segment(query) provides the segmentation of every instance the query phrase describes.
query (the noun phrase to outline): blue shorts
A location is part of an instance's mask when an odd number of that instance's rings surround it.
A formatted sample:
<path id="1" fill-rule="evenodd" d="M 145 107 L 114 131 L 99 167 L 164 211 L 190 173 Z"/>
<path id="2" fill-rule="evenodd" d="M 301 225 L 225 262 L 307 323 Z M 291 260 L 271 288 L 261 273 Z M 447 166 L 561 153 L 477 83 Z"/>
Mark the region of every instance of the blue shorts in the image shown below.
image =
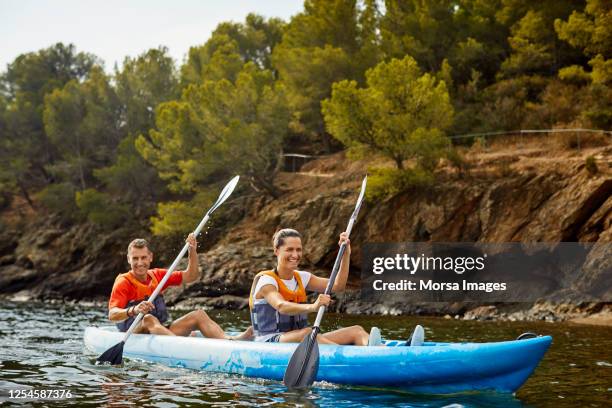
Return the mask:
<path id="1" fill-rule="evenodd" d="M 283 333 L 277 333 L 266 340 L 265 342 L 276 343 L 280 342 L 280 338 L 282 334 Z"/>

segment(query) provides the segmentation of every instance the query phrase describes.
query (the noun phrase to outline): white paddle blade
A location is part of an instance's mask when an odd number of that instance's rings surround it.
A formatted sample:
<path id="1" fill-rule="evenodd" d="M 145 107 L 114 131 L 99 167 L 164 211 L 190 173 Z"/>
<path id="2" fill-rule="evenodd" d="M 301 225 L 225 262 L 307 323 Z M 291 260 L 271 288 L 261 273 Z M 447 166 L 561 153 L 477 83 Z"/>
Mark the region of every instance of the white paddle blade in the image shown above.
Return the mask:
<path id="1" fill-rule="evenodd" d="M 216 201 L 207 212 L 194 231 L 194 233 L 196 236 L 200 233 L 204 226 L 208 221 L 210 214 L 216 210 L 220 205 L 224 203 L 234 190 L 239 180 L 240 176 L 236 176 L 228 182 L 220 194 Z M 187 243 L 183 249 L 186 251 L 188 247 Z M 184 251 L 180 256 L 184 255 Z"/>
<path id="2" fill-rule="evenodd" d="M 363 202 L 366 189 L 367 181 L 367 176 L 365 176 L 362 182 L 361 189 L 355 208 L 349 220 L 348 226 L 347 227 L 346 232 L 350 235 L 353 225 L 355 222 L 359 213 L 361 206 Z"/>
<path id="3" fill-rule="evenodd" d="M 220 194 L 217 200 L 213 205 L 208 212 L 209 215 L 216 210 L 222 203 L 226 201 L 229 196 L 231 195 L 239 181 L 240 177 L 241 176 L 237 175 L 231 180 L 226 185 Z"/>

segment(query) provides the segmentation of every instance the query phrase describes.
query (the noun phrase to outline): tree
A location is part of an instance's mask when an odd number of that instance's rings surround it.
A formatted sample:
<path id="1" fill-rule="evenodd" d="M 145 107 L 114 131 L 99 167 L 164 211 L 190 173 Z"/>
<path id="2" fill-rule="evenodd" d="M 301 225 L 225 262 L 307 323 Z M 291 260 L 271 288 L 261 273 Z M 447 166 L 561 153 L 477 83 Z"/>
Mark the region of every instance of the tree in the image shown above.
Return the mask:
<path id="1" fill-rule="evenodd" d="M 555 29 L 560 39 L 581 50 L 584 55 L 591 58 L 588 62 L 591 72 L 586 72 L 584 68 L 588 69 L 586 64 L 568 66 L 558 72 L 561 79 L 580 77 L 590 82 L 581 104 L 583 107 L 582 118 L 603 129 L 608 129 L 612 124 L 612 110 L 609 102 L 612 97 L 612 36 L 610 28 L 612 21 L 612 9 L 607 2 L 599 0 L 588 0 L 584 12 L 573 11 L 566 21 L 559 19 L 555 20 Z"/>
<path id="2" fill-rule="evenodd" d="M 181 68 L 181 83 L 183 88 L 190 84 L 201 84 L 207 80 L 215 80 L 226 79 L 233 82 L 245 63 L 250 62 L 263 69 L 271 69 L 270 57 L 273 49 L 280 41 L 284 24 L 282 20 L 276 18 L 266 19 L 255 14 L 248 14 L 244 23 L 223 22 L 219 24 L 212 34 L 210 38 L 204 45 L 190 48 L 187 61 Z"/>
<path id="3" fill-rule="evenodd" d="M 376 26 L 379 18 L 375 2 L 367 1 L 363 6 L 355 0 L 309 0 L 304 2 L 304 11 L 293 17 L 285 29 L 281 43 L 275 48 L 272 57 L 273 66 L 278 71 L 280 80 L 287 91 L 288 101 L 294 113 L 291 128 L 307 142 L 323 142 L 323 149 L 328 152 L 332 149 L 330 136 L 326 133 L 321 112 L 321 102 L 330 96 L 332 83 L 345 79 L 355 79 L 362 82 L 365 70 L 379 61 L 381 56 L 377 49 L 379 40 Z"/>
<path id="4" fill-rule="evenodd" d="M 33 206 L 30 190 L 39 188 L 54 180 L 47 170 L 47 166 L 53 164 L 60 154 L 52 145 L 44 130 L 43 117 L 44 97 L 54 90 L 61 88 L 71 80 L 83 80 L 98 61 L 94 55 L 83 53 L 77 53 L 74 46 L 59 43 L 51 47 L 35 52 L 20 55 L 10 64 L 0 79 L 0 86 L 6 102 L 3 136 L 0 141 L 0 173 L 6 179 L 11 179 L 11 186 L 16 186 L 27 201 Z"/>
<path id="5" fill-rule="evenodd" d="M 74 182 L 84 190 L 92 179 L 93 169 L 109 163 L 122 136 L 119 127 L 119 103 L 116 93 L 110 84 L 109 79 L 99 67 L 93 67 L 88 79 L 82 83 L 72 80 L 61 89 L 56 89 L 45 97 L 44 120 L 45 130 L 51 144 L 57 151 L 62 160 L 56 164 L 47 166 L 59 179 Z"/>
<path id="6" fill-rule="evenodd" d="M 156 117 L 156 128 L 150 131 L 148 137 L 140 136 L 136 142 L 136 146 L 145 159 L 156 168 L 160 177 L 168 182 L 169 189 L 176 193 L 197 193 L 218 180 L 239 174 L 245 177 L 255 189 L 276 197 L 279 193 L 272 183 L 283 141 L 288 129 L 289 111 L 282 87 L 275 86 L 272 71 L 259 69 L 254 63 L 248 62 L 238 76 L 235 83 L 225 79 L 214 81 L 209 80 L 200 85 L 190 85 L 184 91 L 180 100 L 168 102 L 159 106 Z"/>
<path id="7" fill-rule="evenodd" d="M 528 0 L 503 0 L 503 7 L 498 13 L 498 20 L 510 26 L 511 36 L 507 39 L 513 51 L 502 65 L 502 73 L 506 78 L 524 75 L 551 75 L 557 72 L 560 67 L 580 61 L 581 56 L 565 44 L 559 40 L 555 32 L 554 23 L 555 19 L 566 18 L 576 6 L 576 2 L 569 0 L 546 0 L 538 2 L 532 2 Z"/>
<path id="8" fill-rule="evenodd" d="M 419 167 L 431 171 L 444 153 L 444 148 L 448 146 L 448 140 L 442 132 L 452 124 L 453 111 L 445 83 L 428 74 L 422 74 L 415 59 L 407 55 L 403 60 L 393 59 L 387 63 L 381 63 L 366 72 L 367 88 L 358 88 L 355 81 L 344 81 L 334 84 L 331 98 L 323 102 L 323 113 L 328 131 L 352 151 L 371 151 L 382 154 L 394 161 L 398 169 L 404 169 L 404 161 L 410 158 L 416 158 Z"/>
<path id="9" fill-rule="evenodd" d="M 437 71 L 440 67 L 443 59 L 447 57 L 448 52 L 456 41 L 457 32 L 453 23 L 453 17 L 457 1 L 450 0 L 437 0 L 424 2 L 419 0 L 385 0 L 386 11 L 381 20 L 382 45 L 386 56 L 400 58 L 406 55 L 411 55 L 424 70 L 431 72 Z"/>
<path id="10" fill-rule="evenodd" d="M 126 57 L 121 70 L 115 70 L 114 80 L 116 85 L 116 92 L 122 107 L 121 120 L 124 124 L 124 133 L 134 135 L 145 133 L 154 126 L 154 113 L 157 106 L 162 103 L 179 97 L 178 80 L 176 70 L 173 59 L 168 55 L 168 48 L 160 47 L 156 49 L 151 49 L 135 58 Z"/>

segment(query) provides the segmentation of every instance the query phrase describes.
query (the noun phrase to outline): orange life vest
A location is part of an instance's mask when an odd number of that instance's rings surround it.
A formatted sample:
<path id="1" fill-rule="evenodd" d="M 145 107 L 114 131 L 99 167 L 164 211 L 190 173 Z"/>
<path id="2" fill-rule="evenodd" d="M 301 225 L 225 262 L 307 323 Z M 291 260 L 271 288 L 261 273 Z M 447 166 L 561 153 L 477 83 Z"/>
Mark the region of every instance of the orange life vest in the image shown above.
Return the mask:
<path id="1" fill-rule="evenodd" d="M 294 291 L 289 289 L 275 271 L 269 270 L 260 272 L 255 277 L 251 289 L 249 299 L 250 314 L 253 328 L 257 337 L 276 333 L 280 333 L 303 328 L 308 325 L 307 314 L 288 315 L 282 314 L 267 303 L 263 303 L 255 304 L 255 290 L 258 280 L 264 275 L 272 277 L 276 282 L 278 286 L 278 291 L 285 300 L 296 303 L 304 303 L 307 299 L 306 291 L 298 272 L 294 270 L 294 277 L 297 283 L 297 287 Z"/>

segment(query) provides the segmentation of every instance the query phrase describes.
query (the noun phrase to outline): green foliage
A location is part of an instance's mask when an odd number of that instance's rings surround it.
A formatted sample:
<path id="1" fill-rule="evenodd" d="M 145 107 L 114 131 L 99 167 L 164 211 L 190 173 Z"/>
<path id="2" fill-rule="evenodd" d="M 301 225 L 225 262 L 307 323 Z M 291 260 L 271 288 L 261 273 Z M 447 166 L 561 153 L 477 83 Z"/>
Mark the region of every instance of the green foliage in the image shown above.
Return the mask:
<path id="1" fill-rule="evenodd" d="M 155 169 L 145 161 L 137 151 L 134 145 L 136 137 L 129 135 L 120 144 L 117 150 L 117 155 L 115 161 L 112 165 L 100 168 L 94 170 L 94 175 L 96 179 L 100 180 L 107 189 L 109 193 L 136 208 L 150 208 L 158 198 L 162 196 L 166 191 L 165 185 L 159 177 Z"/>
<path id="2" fill-rule="evenodd" d="M 450 164 L 461 172 L 469 170 L 471 164 L 461 155 L 457 149 L 453 148 L 448 150 L 446 157 Z"/>
<path id="3" fill-rule="evenodd" d="M 104 228 L 109 229 L 117 227 L 123 223 L 129 217 L 130 212 L 128 207 L 114 202 L 110 195 L 93 189 L 87 189 L 85 190 L 76 192 L 76 204 L 83 215 L 90 221 Z"/>
<path id="4" fill-rule="evenodd" d="M 3 96 L 2 129 L 2 136 L 0 140 L 0 177 L 13 180 L 12 184 L 19 186 L 19 190 L 30 203 L 29 191 L 39 189 L 54 180 L 45 167 L 58 160 L 59 153 L 51 143 L 44 130 L 43 119 L 43 105 L 45 96 L 51 92 L 62 87 L 71 80 L 83 80 L 97 61 L 91 54 L 77 53 L 73 45 L 66 46 L 59 43 L 51 47 L 35 52 L 20 55 L 10 64 L 0 78 L 0 89 Z"/>
<path id="5" fill-rule="evenodd" d="M 579 85 L 582 85 L 590 82 L 591 78 L 590 74 L 585 71 L 583 67 L 576 65 L 561 68 L 558 73 L 558 76 L 562 81 Z"/>
<path id="6" fill-rule="evenodd" d="M 121 121 L 125 123 L 122 129 L 126 134 L 135 135 L 146 132 L 154 126 L 154 113 L 157 106 L 162 103 L 178 97 L 178 79 L 173 59 L 168 55 L 168 49 L 164 47 L 152 49 L 135 58 L 126 58 L 120 71 L 116 70 L 114 77 L 117 96 L 121 104 Z"/>
<path id="7" fill-rule="evenodd" d="M 387 63 L 381 63 L 366 73 L 367 88 L 358 88 L 356 81 L 344 81 L 334 84 L 331 98 L 323 102 L 323 111 L 327 128 L 329 132 L 351 150 L 358 149 L 363 152 L 365 148 L 371 151 L 382 154 L 394 161 L 399 169 L 403 169 L 403 162 L 410 158 L 415 158 L 419 167 L 428 170 L 432 170 L 450 142 L 442 132 L 452 124 L 453 111 L 445 83 L 428 74 L 422 74 L 415 60 L 409 56 L 401 60 L 394 59 Z"/>
<path id="8" fill-rule="evenodd" d="M 592 156 L 588 156 L 585 161 L 585 167 L 588 173 L 592 175 L 596 174 L 598 171 L 598 166 L 597 166 L 595 158 Z"/>
<path id="9" fill-rule="evenodd" d="M 322 48 L 317 47 L 313 48 L 287 48 L 282 44 L 276 49 L 273 57 L 284 87 L 287 91 L 288 103 L 294 113 L 291 125 L 295 132 L 307 135 L 310 141 L 315 141 L 324 133 L 321 109 L 321 101 L 329 97 L 333 83 L 351 76 L 351 58 L 343 49 L 327 45 Z"/>
<path id="10" fill-rule="evenodd" d="M 245 23 L 224 22 L 219 24 L 208 41 L 204 45 L 190 48 L 187 61 L 181 68 L 181 83 L 184 88 L 190 84 L 201 84 L 208 80 L 214 81 L 224 79 L 234 82 L 245 63 L 250 62 L 263 69 L 271 69 L 270 57 L 273 49 L 280 42 L 284 25 L 282 20 L 275 18 L 266 20 L 262 17 L 254 14 L 248 14 Z"/>
<path id="11" fill-rule="evenodd" d="M 377 26 L 379 19 L 378 10 L 375 2 L 367 0 L 361 8 L 355 0 L 309 0 L 304 2 L 304 11 L 293 17 L 284 31 L 282 41 L 274 50 L 272 57 L 273 66 L 278 71 L 280 80 L 286 91 L 289 105 L 293 113 L 291 128 L 306 141 L 322 143 L 324 150 L 328 152 L 332 149 L 331 141 L 326 133 L 321 112 L 321 102 L 330 96 L 333 83 L 345 79 L 354 79 L 362 82 L 365 70 L 374 65 L 382 59 L 382 54 L 378 46 L 379 42 Z"/>
<path id="12" fill-rule="evenodd" d="M 163 202 L 158 204 L 157 212 L 157 216 L 152 217 L 152 231 L 154 235 L 163 236 L 170 236 L 184 233 L 193 229 L 193 225 L 196 225 L 200 220 L 206 209 L 210 207 L 216 198 L 216 190 L 212 189 L 204 190 L 195 195 L 191 201 L 179 201 Z"/>
<path id="13" fill-rule="evenodd" d="M 408 169 L 378 168 L 370 168 L 368 171 L 368 188 L 366 192 L 367 200 L 380 201 L 398 194 L 412 188 L 425 188 L 434 184 L 434 177 L 432 173 L 420 168 Z"/>
<path id="14" fill-rule="evenodd" d="M 245 175 L 255 188 L 274 195 L 278 194 L 272 182 L 283 140 L 288 130 L 289 112 L 282 87 L 274 86 L 272 73 L 267 70 L 260 70 L 251 62 L 246 64 L 234 83 L 224 79 L 217 81 L 206 81 L 201 86 L 190 85 L 183 93 L 181 100 L 169 102 L 160 106 L 157 113 L 157 128 L 151 131 L 148 138 L 141 136 L 136 140 L 136 146 L 145 159 L 157 169 L 160 177 L 168 182 L 171 190 L 177 192 L 195 192 L 200 187 L 218 179 L 237 174 Z"/>
<path id="15" fill-rule="evenodd" d="M 286 22 L 250 14 L 244 22 L 221 22 L 205 44 L 191 48 L 186 62 L 178 69 L 163 46 L 126 60 L 109 78 L 94 55 L 76 52 L 74 46 L 61 44 L 17 57 L 0 76 L 0 206 L 6 206 L 19 193 L 34 209 L 37 196 L 44 206 L 69 218 L 79 213 L 102 225 L 111 226 L 134 219 L 146 219 L 159 210 L 152 220 L 156 233 L 167 234 L 188 229 L 201 215 L 202 196 L 215 184 L 240 172 L 256 190 L 275 196 L 280 193 L 272 184 L 282 150 L 316 153 L 346 145 L 351 158 L 377 153 L 392 159 L 398 169 L 374 170 L 375 196 L 387 197 L 412 186 L 427 185 L 440 158 L 463 170 L 465 164 L 450 146 L 444 132 L 458 134 L 487 131 L 559 127 L 566 125 L 610 129 L 612 125 L 612 10 L 604 0 L 432 0 L 385 0 L 384 5 L 374 0 L 305 0 L 303 11 Z"/>
<path id="16" fill-rule="evenodd" d="M 554 27 L 560 38 L 575 47 L 583 50 L 585 54 L 590 56 L 601 55 L 609 58 L 612 51 L 612 31 L 609 29 L 612 24 L 612 9 L 606 0 L 587 0 L 587 4 L 583 13 L 575 9 L 566 21 L 557 18 L 554 23 Z"/>
<path id="17" fill-rule="evenodd" d="M 58 214 L 63 218 L 69 220 L 74 220 L 77 212 L 77 208 L 75 204 L 75 187 L 69 182 L 51 184 L 41 190 L 37 195 L 38 200 L 42 203 L 42 205 L 50 211 Z"/>
<path id="18" fill-rule="evenodd" d="M 82 83 L 73 80 L 69 82 L 61 89 L 56 89 L 45 98 L 44 113 L 45 131 L 52 146 L 57 149 L 62 160 L 58 166 L 48 166 L 61 180 L 68 180 L 77 184 L 83 189 L 87 187 L 92 177 L 93 168 L 109 162 L 113 152 L 120 140 L 120 132 L 117 121 L 119 106 L 119 102 L 109 80 L 100 68 L 96 67 L 90 73 L 90 77 Z"/>
<path id="19" fill-rule="evenodd" d="M 552 55 L 554 43 L 554 33 L 546 27 L 547 22 L 542 12 L 530 10 L 513 26 L 512 35 L 509 39 L 509 43 L 513 50 L 512 54 L 502 65 L 502 70 L 507 76 L 511 76 L 519 74 L 545 72 L 550 71 L 552 65 L 554 60 Z"/>
<path id="20" fill-rule="evenodd" d="M 558 72 L 561 79 L 568 78 L 572 74 L 571 78 L 575 80 L 579 76 L 584 82 L 588 82 L 586 77 L 590 74 L 590 83 L 586 83 L 586 91 L 581 93 L 581 97 L 577 104 L 581 112 L 580 116 L 581 120 L 599 128 L 608 129 L 612 126 L 612 109 L 609 102 L 612 98 L 612 44 L 612 34 L 610 28 L 612 21 L 612 10 L 605 1 L 597 0 L 587 0 L 587 5 L 583 11 L 574 10 L 566 21 L 559 19 L 555 20 L 555 29 L 561 39 L 582 51 L 584 55 L 590 57 L 588 64 L 591 68 L 591 73 L 580 72 L 578 67 L 567 67 Z"/>

